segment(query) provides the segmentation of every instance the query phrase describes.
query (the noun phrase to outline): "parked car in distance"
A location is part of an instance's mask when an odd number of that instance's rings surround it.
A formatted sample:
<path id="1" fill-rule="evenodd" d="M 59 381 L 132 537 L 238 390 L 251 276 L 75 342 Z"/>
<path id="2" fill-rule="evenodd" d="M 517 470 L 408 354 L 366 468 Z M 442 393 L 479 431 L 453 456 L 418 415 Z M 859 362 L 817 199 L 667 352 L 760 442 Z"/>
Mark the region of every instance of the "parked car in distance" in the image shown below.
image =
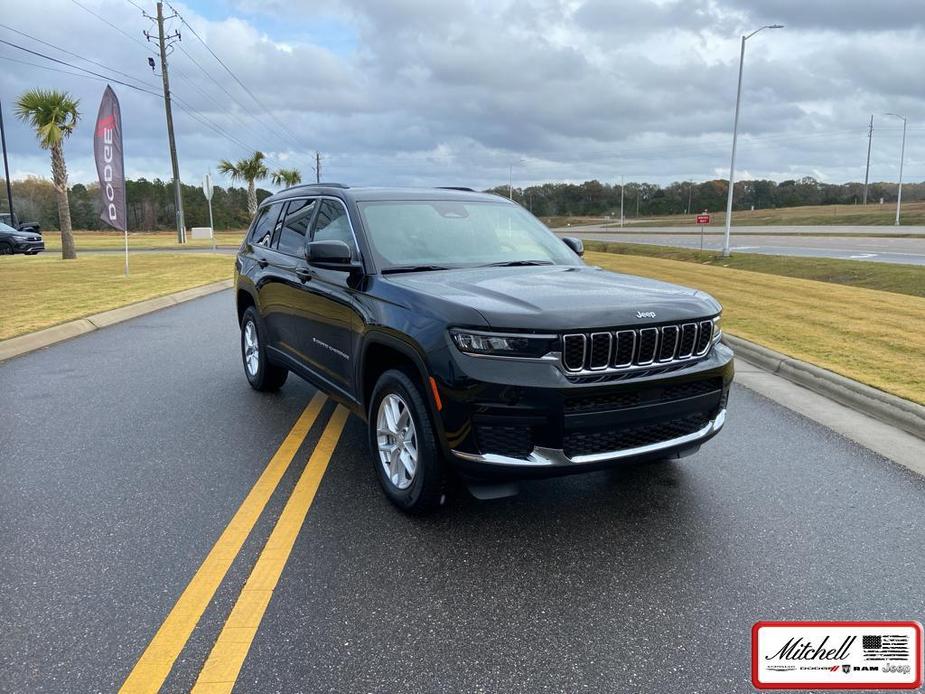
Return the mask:
<path id="1" fill-rule="evenodd" d="M 30 231 L 20 230 L 0 221 L 0 255 L 9 255 L 18 254 L 35 255 L 45 249 L 43 238 L 40 234 Z"/>
<path id="2" fill-rule="evenodd" d="M 581 241 L 559 238 L 520 206 L 504 198 L 462 189 L 349 188 L 335 183 L 291 187 L 263 201 L 236 257 L 236 303 L 245 376 L 256 391 L 280 389 L 290 371 L 308 380 L 367 422 L 372 466 L 387 497 L 404 511 L 425 511 L 443 503 L 449 474 L 455 471 L 477 496 L 488 497 L 518 478 L 578 473 L 644 458 L 674 458 L 691 454 L 723 427 L 733 372 L 732 351 L 721 343 L 721 306 L 704 292 L 585 265 Z"/>
<path id="3" fill-rule="evenodd" d="M 15 213 L 4 212 L 6 213 L 0 213 L 0 222 L 12 227 L 17 230 L 37 234 L 41 233 L 40 225 L 36 222 L 21 222 Z"/>

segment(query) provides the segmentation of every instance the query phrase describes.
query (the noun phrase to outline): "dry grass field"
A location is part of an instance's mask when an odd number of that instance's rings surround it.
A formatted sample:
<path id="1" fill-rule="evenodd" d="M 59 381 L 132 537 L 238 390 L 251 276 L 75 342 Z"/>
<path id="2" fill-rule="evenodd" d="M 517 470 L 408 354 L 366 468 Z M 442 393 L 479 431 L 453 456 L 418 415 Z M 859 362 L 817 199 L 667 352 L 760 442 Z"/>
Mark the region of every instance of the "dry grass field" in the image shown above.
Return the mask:
<path id="1" fill-rule="evenodd" d="M 182 246 L 176 242 L 176 231 L 159 231 L 155 232 L 129 232 L 129 250 L 166 249 L 177 249 L 189 247 L 198 248 L 211 248 L 212 242 L 208 240 L 190 240 Z M 74 231 L 78 255 L 81 250 L 98 250 L 121 249 L 124 245 L 124 238 L 122 232 L 114 231 Z M 244 230 L 236 231 L 217 231 L 215 241 L 218 246 L 239 246 L 244 236 Z M 48 230 L 43 232 L 47 253 L 60 252 L 61 247 L 59 231 Z"/>
<path id="2" fill-rule="evenodd" d="M 123 256 L 118 254 L 88 255 L 68 262 L 50 255 L 33 257 L 7 256 L 0 258 L 0 292 L 4 297 L 4 307 L 0 319 L 0 339 L 5 339 L 124 305 L 229 278 L 233 271 L 233 257 L 205 253 L 177 254 L 137 254 L 130 257 L 130 275 L 125 278 Z"/>
<path id="3" fill-rule="evenodd" d="M 925 298 L 797 278 L 657 258 L 588 252 L 585 260 L 611 270 L 660 279 L 704 290 L 716 297 L 724 306 L 724 326 L 731 333 L 902 397 L 925 404 L 925 305 Z"/>
<path id="4" fill-rule="evenodd" d="M 767 226 L 864 225 L 893 225 L 895 220 L 895 204 L 885 204 L 805 206 L 771 209 L 733 211 L 733 223 L 737 226 Z M 678 226 L 695 225 L 694 213 L 687 215 L 672 215 L 628 220 L 625 226 Z M 925 202 L 911 202 L 902 204 L 901 225 L 925 225 Z M 707 229 L 725 226 L 725 211 L 711 212 L 711 224 Z"/>

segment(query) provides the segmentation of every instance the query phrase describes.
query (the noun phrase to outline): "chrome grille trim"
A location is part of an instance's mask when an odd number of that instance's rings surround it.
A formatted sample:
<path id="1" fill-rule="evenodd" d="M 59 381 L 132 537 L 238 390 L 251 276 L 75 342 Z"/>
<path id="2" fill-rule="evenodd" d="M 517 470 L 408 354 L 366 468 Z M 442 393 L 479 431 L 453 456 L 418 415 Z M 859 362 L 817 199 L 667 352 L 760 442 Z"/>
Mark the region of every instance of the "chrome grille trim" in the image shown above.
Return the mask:
<path id="1" fill-rule="evenodd" d="M 658 353 L 659 342 L 658 337 L 660 331 L 656 328 L 641 328 L 638 332 L 636 359 L 635 363 L 640 366 L 653 364 Z M 643 343 L 647 336 L 652 336 L 653 342 L 653 346 L 650 353 L 643 354 Z"/>
<path id="2" fill-rule="evenodd" d="M 587 350 L 587 339 L 585 334 L 567 334 L 563 336 L 563 342 L 562 361 L 563 365 L 567 371 L 575 372 L 583 370 L 586 362 Z M 569 343 L 575 340 L 581 340 L 581 359 L 577 364 L 569 363 Z"/>
<path id="3" fill-rule="evenodd" d="M 632 366 L 635 357 L 637 337 L 635 330 L 622 330 L 616 332 L 616 345 L 613 351 L 614 358 L 613 367 L 618 368 Z M 629 355 L 628 359 L 621 362 L 617 362 L 617 358 L 620 353 L 622 345 L 627 339 L 630 343 L 630 347 L 628 351 Z"/>
<path id="4" fill-rule="evenodd" d="M 714 324 L 712 319 L 682 322 L 658 326 L 569 333 L 562 335 L 561 353 L 551 352 L 547 357 L 559 361 L 560 368 L 570 378 L 584 376 L 600 378 L 608 374 L 626 374 L 650 368 L 668 368 L 680 362 L 702 358 L 708 354 L 713 346 Z M 605 347 L 607 358 L 604 362 Z"/>
<path id="5" fill-rule="evenodd" d="M 707 353 L 712 345 L 713 329 L 714 325 L 712 320 L 699 321 L 699 326 L 697 338 L 695 345 L 695 352 L 694 356 L 702 356 Z M 706 339 L 703 338 L 706 334 Z"/>
<path id="6" fill-rule="evenodd" d="M 681 325 L 676 359 L 687 359 L 693 356 L 695 350 L 697 345 L 697 341 L 698 327 L 696 323 L 686 323 Z M 686 337 L 689 333 L 690 337 L 690 350 L 682 350 Z"/>
<path id="7" fill-rule="evenodd" d="M 663 326 L 660 330 L 659 348 L 657 351 L 657 360 L 660 364 L 672 361 L 675 357 L 680 337 L 680 329 L 675 325 Z M 669 354 L 665 356 L 666 346 L 671 345 Z"/>
<path id="8" fill-rule="evenodd" d="M 588 351 L 588 368 L 591 370 L 599 370 L 606 369 L 610 363 L 613 338 L 613 334 L 609 332 L 596 332 L 590 334 L 590 348 Z M 596 344 L 606 339 L 606 351 L 603 360 L 599 362 L 595 361 Z"/>

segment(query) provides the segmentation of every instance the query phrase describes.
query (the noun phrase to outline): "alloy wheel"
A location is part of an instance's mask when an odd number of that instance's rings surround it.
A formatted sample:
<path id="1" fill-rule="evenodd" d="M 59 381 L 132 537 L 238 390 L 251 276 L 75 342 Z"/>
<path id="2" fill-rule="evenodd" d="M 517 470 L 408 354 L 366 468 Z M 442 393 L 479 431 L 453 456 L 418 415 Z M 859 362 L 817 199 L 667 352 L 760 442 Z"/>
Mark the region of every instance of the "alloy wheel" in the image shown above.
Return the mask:
<path id="1" fill-rule="evenodd" d="M 249 375 L 253 377 L 257 375 L 259 364 L 259 342 L 256 327 L 253 321 L 250 320 L 245 323 L 244 330 L 244 359 L 246 369 Z"/>
<path id="2" fill-rule="evenodd" d="M 393 486 L 400 490 L 407 489 L 413 481 L 418 462 L 417 436 L 413 418 L 406 402 L 397 394 L 389 393 L 380 402 L 377 415 L 377 440 L 380 462 L 387 477 Z"/>

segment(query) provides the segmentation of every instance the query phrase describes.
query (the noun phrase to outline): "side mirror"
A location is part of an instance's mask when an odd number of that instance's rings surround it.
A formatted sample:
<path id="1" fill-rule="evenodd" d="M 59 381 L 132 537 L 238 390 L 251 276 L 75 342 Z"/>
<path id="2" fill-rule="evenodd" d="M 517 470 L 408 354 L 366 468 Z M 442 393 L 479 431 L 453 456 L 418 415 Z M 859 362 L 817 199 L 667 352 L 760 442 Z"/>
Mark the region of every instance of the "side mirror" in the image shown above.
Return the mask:
<path id="1" fill-rule="evenodd" d="M 567 246 L 579 256 L 583 256 L 584 252 L 583 244 L 582 240 L 574 237 L 563 237 L 562 240 Z"/>
<path id="2" fill-rule="evenodd" d="M 309 264 L 318 267 L 335 270 L 352 271 L 360 269 L 360 263 L 353 260 L 351 249 L 345 242 L 338 240 L 310 241 L 306 247 L 306 259 Z"/>

